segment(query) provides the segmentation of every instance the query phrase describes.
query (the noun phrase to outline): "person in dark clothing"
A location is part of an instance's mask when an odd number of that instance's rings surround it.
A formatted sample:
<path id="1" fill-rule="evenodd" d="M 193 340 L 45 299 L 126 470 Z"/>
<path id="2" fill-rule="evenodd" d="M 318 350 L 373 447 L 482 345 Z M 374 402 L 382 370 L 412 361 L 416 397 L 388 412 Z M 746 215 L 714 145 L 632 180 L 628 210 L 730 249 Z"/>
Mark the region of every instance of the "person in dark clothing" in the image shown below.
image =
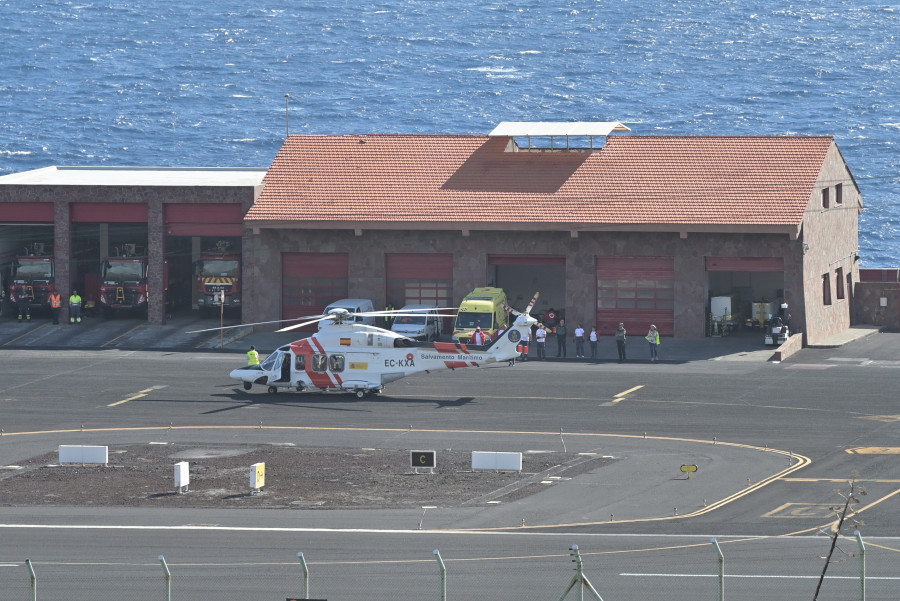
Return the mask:
<path id="1" fill-rule="evenodd" d="M 616 329 L 615 338 L 618 352 L 619 362 L 623 362 L 627 359 L 626 354 L 626 330 L 623 323 L 620 323 L 617 330 Z"/>

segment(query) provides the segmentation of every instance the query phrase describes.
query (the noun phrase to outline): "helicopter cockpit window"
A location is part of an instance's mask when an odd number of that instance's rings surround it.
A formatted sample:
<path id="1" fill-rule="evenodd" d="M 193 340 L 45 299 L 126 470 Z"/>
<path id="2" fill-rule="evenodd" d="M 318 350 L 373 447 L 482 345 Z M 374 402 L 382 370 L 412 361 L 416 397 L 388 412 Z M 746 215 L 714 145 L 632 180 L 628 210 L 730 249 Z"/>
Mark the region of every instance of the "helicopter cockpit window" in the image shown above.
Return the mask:
<path id="1" fill-rule="evenodd" d="M 327 367 L 328 359 L 327 355 L 323 354 L 313 354 L 311 360 L 312 358 L 312 367 L 313 371 L 318 372 L 323 372 L 327 371 Z"/>
<path id="2" fill-rule="evenodd" d="M 260 366 L 262 370 L 266 371 L 270 371 L 276 367 L 276 365 L 280 365 L 282 355 L 282 351 L 276 351 L 271 354 L 264 360 Z"/>
<path id="3" fill-rule="evenodd" d="M 340 372 L 344 371 L 345 361 L 344 355 L 331 355 L 329 358 L 329 364 L 331 372 Z"/>
<path id="4" fill-rule="evenodd" d="M 299 371 L 305 371 L 305 355 L 296 355 L 295 362 L 295 369 Z"/>

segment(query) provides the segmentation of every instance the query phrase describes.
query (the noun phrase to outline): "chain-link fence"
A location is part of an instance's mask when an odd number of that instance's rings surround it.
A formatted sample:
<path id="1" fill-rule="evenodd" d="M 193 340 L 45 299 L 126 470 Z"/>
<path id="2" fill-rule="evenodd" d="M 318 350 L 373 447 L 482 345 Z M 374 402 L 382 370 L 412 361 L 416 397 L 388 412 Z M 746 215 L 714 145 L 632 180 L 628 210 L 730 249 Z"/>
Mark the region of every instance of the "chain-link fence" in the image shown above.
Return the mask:
<path id="1" fill-rule="evenodd" d="M 389 560 L 378 556 L 346 559 L 348 540 L 333 548 L 297 554 L 279 561 L 265 561 L 265 550 L 247 550 L 257 561 L 224 563 L 208 562 L 167 562 L 163 556 L 148 559 L 147 563 L 0 561 L 0 599 L 5 601 L 52 600 L 81 601 L 230 601 L 304 599 L 387 601 L 440 601 L 468 599 L 506 599 L 520 601 L 577 601 L 588 598 L 610 601 L 645 601 L 649 599 L 704 601 L 741 601 L 813 599 L 832 543 L 829 537 L 760 537 L 713 540 L 657 537 L 611 536 L 600 539 L 583 536 L 579 544 L 560 548 L 558 536 L 552 539 L 552 546 L 533 537 L 507 537 L 515 549 L 500 556 L 490 556 L 455 540 L 452 553 L 437 550 L 417 556 L 394 552 Z M 861 537 L 841 536 L 817 597 L 818 601 L 896 601 L 900 596 L 900 549 L 882 542 L 865 543 Z M 608 550 L 591 550 L 592 542 Z"/>

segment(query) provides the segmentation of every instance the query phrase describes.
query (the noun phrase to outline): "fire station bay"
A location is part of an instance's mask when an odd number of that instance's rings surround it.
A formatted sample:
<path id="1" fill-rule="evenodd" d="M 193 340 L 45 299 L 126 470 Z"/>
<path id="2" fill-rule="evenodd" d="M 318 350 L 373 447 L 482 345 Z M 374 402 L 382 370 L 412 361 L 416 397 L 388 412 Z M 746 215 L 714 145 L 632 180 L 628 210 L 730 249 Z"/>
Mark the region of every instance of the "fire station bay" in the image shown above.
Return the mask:
<path id="1" fill-rule="evenodd" d="M 317 314 L 332 301 L 346 297 L 373 299 L 376 308 L 417 303 L 453 308 L 475 287 L 494 286 L 505 289 L 510 305 L 523 311 L 535 292 L 541 293 L 533 314 L 561 311 L 569 323 L 610 336 L 622 321 L 630 331 L 644 333 L 652 322 L 664 336 L 700 338 L 721 327 L 744 326 L 788 312 L 791 326 L 811 344 L 851 327 L 859 282 L 858 219 L 863 206 L 859 189 L 832 136 L 642 136 L 618 122 L 503 122 L 487 135 L 289 135 L 269 169 L 49 167 L 0 177 L 0 254 L 7 300 L 14 266 L 27 256 L 47 258 L 54 286 L 66 296 L 76 287 L 89 304 L 108 305 L 126 301 L 121 290 L 102 291 L 103 274 L 117 257 L 143 259 L 149 323 L 163 324 L 170 312 L 202 309 L 223 296 L 247 323 Z M 201 274 L 197 264 L 229 255 L 233 262 Z"/>

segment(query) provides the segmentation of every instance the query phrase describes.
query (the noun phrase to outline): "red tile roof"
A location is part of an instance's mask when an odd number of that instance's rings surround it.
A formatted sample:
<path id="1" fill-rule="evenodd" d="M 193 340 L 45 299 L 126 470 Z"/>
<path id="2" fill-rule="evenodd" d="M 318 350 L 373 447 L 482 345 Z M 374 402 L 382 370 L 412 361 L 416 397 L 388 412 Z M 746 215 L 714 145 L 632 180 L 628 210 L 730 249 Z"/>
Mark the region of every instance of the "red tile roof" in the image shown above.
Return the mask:
<path id="1" fill-rule="evenodd" d="M 744 225 L 800 225 L 825 158 L 834 141 L 832 137 L 625 136 L 610 135 L 603 150 L 591 152 L 503 152 L 510 139 L 473 135 L 405 135 L 289 136 L 264 178 L 265 188 L 246 218 L 249 226 L 283 221 L 298 227 L 315 227 L 323 222 L 351 222 L 363 226 L 370 221 L 401 226 L 415 222 L 451 222 L 479 228 L 489 224 L 623 225 L 627 224 Z"/>

